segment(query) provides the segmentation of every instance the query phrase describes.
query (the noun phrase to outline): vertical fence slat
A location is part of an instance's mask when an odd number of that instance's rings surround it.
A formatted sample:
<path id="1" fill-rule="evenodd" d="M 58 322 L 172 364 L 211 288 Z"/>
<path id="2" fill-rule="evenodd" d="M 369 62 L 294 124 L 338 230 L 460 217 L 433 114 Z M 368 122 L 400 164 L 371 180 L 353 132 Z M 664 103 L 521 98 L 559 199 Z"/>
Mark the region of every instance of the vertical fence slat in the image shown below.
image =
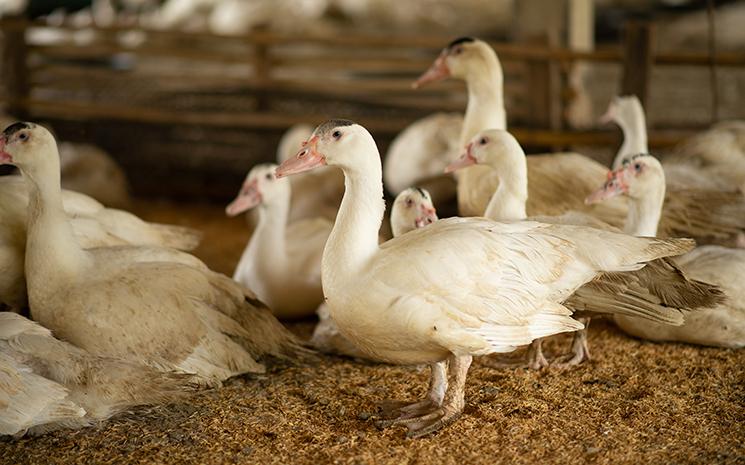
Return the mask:
<path id="1" fill-rule="evenodd" d="M 654 52 L 653 48 L 654 30 L 653 24 L 647 21 L 635 21 L 628 22 L 625 26 L 623 47 L 624 51 L 623 66 L 623 73 L 621 89 L 623 95 L 637 95 L 643 106 L 647 107 L 647 101 L 650 77 L 654 61 Z"/>
<path id="2" fill-rule="evenodd" d="M 25 36 L 27 22 L 19 18 L 5 18 L 0 21 L 0 29 L 3 35 L 2 48 L 2 78 L 7 94 L 7 111 L 19 118 L 26 118 L 27 112 L 24 103 L 30 94 L 29 73 L 27 62 L 28 49 Z"/>

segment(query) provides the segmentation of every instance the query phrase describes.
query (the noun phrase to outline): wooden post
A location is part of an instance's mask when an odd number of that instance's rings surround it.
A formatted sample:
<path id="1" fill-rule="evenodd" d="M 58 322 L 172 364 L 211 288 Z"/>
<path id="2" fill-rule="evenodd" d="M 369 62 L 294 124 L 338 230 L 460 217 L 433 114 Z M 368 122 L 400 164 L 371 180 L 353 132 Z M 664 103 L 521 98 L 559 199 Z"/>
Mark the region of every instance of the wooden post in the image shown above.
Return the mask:
<path id="1" fill-rule="evenodd" d="M 268 49 L 268 45 L 263 42 L 259 41 L 254 44 L 254 59 L 253 63 L 254 69 L 254 76 L 257 83 L 262 88 L 268 83 L 271 74 Z M 268 97 L 266 94 L 266 90 L 260 90 L 257 96 L 257 111 L 266 111 L 269 107 Z"/>
<path id="2" fill-rule="evenodd" d="M 519 42 L 529 44 L 538 44 L 548 47 L 560 47 L 564 44 L 566 8 L 566 0 L 557 0 L 549 2 L 542 0 L 522 0 L 515 5 L 514 37 Z M 533 60 L 528 63 L 529 102 L 530 107 L 528 124 L 532 127 L 547 128 L 558 130 L 562 124 L 561 94 L 562 80 L 560 67 L 557 62 L 550 60 Z"/>
<path id="3" fill-rule="evenodd" d="M 30 92 L 29 73 L 27 62 L 27 56 L 28 50 L 25 35 L 27 22 L 23 19 L 19 18 L 5 18 L 0 21 L 0 29 L 3 35 L 2 48 L 2 80 L 7 93 L 7 112 L 15 117 L 24 119 L 28 117 L 24 101 L 28 98 Z"/>
<path id="4" fill-rule="evenodd" d="M 621 87 L 622 95 L 636 95 L 646 108 L 650 77 L 654 58 L 653 41 L 654 27 L 649 21 L 628 21 L 625 26 L 623 47 L 624 51 L 623 74 Z"/>
<path id="5" fill-rule="evenodd" d="M 591 69 L 591 63 L 586 61 L 577 60 L 570 63 L 567 72 L 567 88 L 566 99 L 561 102 L 566 105 L 562 114 L 570 126 L 577 128 L 586 128 L 593 127 L 597 124 L 593 109 L 593 104 L 587 84 Z M 568 48 L 573 51 L 590 52 L 594 50 L 594 33 L 595 17 L 593 0 L 569 0 L 568 30 Z"/>

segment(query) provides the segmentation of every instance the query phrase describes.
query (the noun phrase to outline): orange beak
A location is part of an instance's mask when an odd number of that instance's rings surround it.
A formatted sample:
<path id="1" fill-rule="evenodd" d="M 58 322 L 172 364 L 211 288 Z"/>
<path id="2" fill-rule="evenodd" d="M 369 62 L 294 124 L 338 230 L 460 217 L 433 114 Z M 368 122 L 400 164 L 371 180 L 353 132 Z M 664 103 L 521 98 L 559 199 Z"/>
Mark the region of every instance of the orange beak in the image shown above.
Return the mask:
<path id="1" fill-rule="evenodd" d="M 295 156 L 288 159 L 284 162 L 276 169 L 275 174 L 277 178 L 300 173 L 313 169 L 317 167 L 326 165 L 325 157 L 317 151 L 318 136 L 314 136 L 304 143 L 302 148 Z"/>
<path id="2" fill-rule="evenodd" d="M 253 179 L 244 185 L 238 195 L 226 208 L 226 214 L 231 217 L 233 217 L 237 215 L 253 208 L 260 204 L 262 200 L 261 194 L 258 188 L 258 183 L 257 179 Z"/>
<path id="3" fill-rule="evenodd" d="M 472 165 L 477 164 L 477 160 L 472 154 L 472 150 L 473 144 L 469 143 L 466 147 L 465 153 L 461 154 L 459 158 L 449 164 L 445 169 L 445 173 L 451 173 L 459 169 L 467 167 Z"/>
<path id="4" fill-rule="evenodd" d="M 599 117 L 599 122 L 602 124 L 609 124 L 614 122 L 614 117 L 613 102 L 608 108 L 604 114 Z"/>
<path id="5" fill-rule="evenodd" d="M 5 136 L 4 135 L 0 135 L 0 166 L 1 164 L 5 164 L 12 163 L 13 161 L 12 156 L 6 152 L 4 150 L 5 145 L 7 144 L 7 140 Z"/>
<path id="6" fill-rule="evenodd" d="M 420 207 L 421 215 L 415 219 L 415 227 L 420 228 L 428 225 L 438 220 L 438 217 L 434 208 L 421 205 Z"/>
<path id="7" fill-rule="evenodd" d="M 585 198 L 585 204 L 589 205 L 628 193 L 629 188 L 625 177 L 629 175 L 629 168 L 626 167 L 617 169 L 617 170 L 608 172 L 607 179 L 603 186 Z"/>
<path id="8" fill-rule="evenodd" d="M 447 51 L 443 50 L 431 66 L 412 84 L 412 88 L 416 89 L 429 83 L 442 80 L 450 76 L 450 71 L 446 63 Z"/>

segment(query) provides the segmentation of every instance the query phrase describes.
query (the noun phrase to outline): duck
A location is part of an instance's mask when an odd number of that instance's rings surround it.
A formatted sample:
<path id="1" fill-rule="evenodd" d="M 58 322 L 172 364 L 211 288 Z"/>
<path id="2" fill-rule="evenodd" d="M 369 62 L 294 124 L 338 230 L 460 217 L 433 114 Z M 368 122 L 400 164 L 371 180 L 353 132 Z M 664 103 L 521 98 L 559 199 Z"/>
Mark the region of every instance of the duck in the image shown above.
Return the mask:
<path id="1" fill-rule="evenodd" d="M 169 403 L 180 400 L 196 389 L 190 376 L 173 372 L 163 372 L 142 364 L 118 358 L 96 356 L 57 338 L 46 328 L 18 314 L 0 311 L 0 435 L 22 436 L 26 434 L 39 434 L 63 428 L 75 429 L 95 424 L 136 406 Z"/>
<path id="2" fill-rule="evenodd" d="M 709 346 L 732 348 L 745 348 L 745 293 L 741 284 L 745 278 L 745 250 L 725 247 L 718 245 L 704 245 L 674 259 L 675 263 L 690 277 L 717 285 L 723 290 L 726 300 L 711 308 L 698 311 L 689 315 L 682 326 L 670 327 L 626 316 L 616 315 L 612 318 L 623 331 L 638 338 L 656 341 L 674 341 Z M 627 196 L 633 204 L 626 221 L 625 232 L 642 237 L 651 237 L 657 234 L 662 205 L 665 200 L 666 183 L 664 166 L 652 155 L 637 155 L 627 159 L 618 169 L 613 171 L 604 185 L 588 197 L 588 202 L 597 202 L 620 195 Z"/>
<path id="3" fill-rule="evenodd" d="M 737 166 L 729 166 L 725 163 L 706 166 L 680 160 L 670 162 L 664 158 L 661 163 L 665 171 L 666 190 L 660 227 L 661 235 L 684 235 L 694 237 L 701 244 L 715 244 L 738 247 L 745 247 L 745 192 L 721 171 L 737 173 Z M 622 145 L 613 161 L 613 169 L 619 168 L 628 158 L 641 154 L 648 154 L 646 120 L 643 107 L 635 95 L 616 96 L 612 99 L 606 112 L 601 118 L 604 123 L 614 122 L 622 129 L 624 137 Z"/>
<path id="4" fill-rule="evenodd" d="M 455 196 L 455 186 L 451 179 L 442 179 L 444 168 L 459 152 L 458 137 L 463 125 L 463 114 L 439 112 L 420 119 L 408 126 L 393 139 L 386 154 L 384 164 L 384 185 L 388 191 L 395 195 L 399 194 L 410 186 L 419 185 L 427 189 L 438 204 Z"/>
<path id="5" fill-rule="evenodd" d="M 614 123 L 621 128 L 623 135 L 623 142 L 612 164 L 612 170 L 618 169 L 626 159 L 635 155 L 650 153 L 647 141 L 646 119 L 644 109 L 636 95 L 615 96 L 611 101 L 607 109 L 600 119 L 602 123 Z M 725 190 L 737 189 L 727 179 L 707 172 L 700 166 L 689 163 L 662 163 L 666 173 L 666 183 L 671 189 L 699 188 Z"/>
<path id="6" fill-rule="evenodd" d="M 337 170 L 329 169 L 325 170 L 321 169 L 315 172 L 309 173 L 290 179 L 292 196 L 290 202 L 290 209 L 288 221 L 293 222 L 301 219 L 323 217 L 333 221 L 340 204 L 344 189 L 344 178 Z M 295 154 L 300 148 L 303 142 L 309 138 L 313 128 L 306 124 L 298 124 L 289 128 L 282 136 L 277 148 L 277 163 L 281 163 Z"/>
<path id="7" fill-rule="evenodd" d="M 258 210 L 258 222 L 234 272 L 233 279 L 254 291 L 260 300 L 268 305 L 277 317 L 284 319 L 295 319 L 312 315 L 323 300 L 321 284 L 321 255 L 333 223 L 325 217 L 307 218 L 288 223 L 291 194 L 290 180 L 286 178 L 280 179 L 274 177 L 277 164 L 259 164 L 250 170 L 237 196 L 226 208 L 226 214 L 232 217 L 253 209 Z"/>
<path id="8" fill-rule="evenodd" d="M 297 360 L 308 352 L 295 337 L 278 322 L 267 307 L 249 290 L 227 277 L 211 270 L 186 253 L 164 249 L 158 254 L 153 254 L 154 247 L 141 249 L 133 246 L 83 249 L 75 238 L 71 223 L 64 211 L 60 181 L 59 156 L 54 137 L 41 125 L 20 121 L 6 128 L 0 137 L 0 163 L 14 165 L 21 171 L 29 193 L 29 206 L 25 261 L 26 279 L 31 317 L 58 337 L 94 355 L 140 360 L 165 371 L 179 371 L 195 375 L 206 385 L 217 385 L 227 378 L 246 373 L 262 373 L 266 368 L 257 358 L 267 356 Z M 178 256 L 190 257 L 177 261 Z"/>
<path id="9" fill-rule="evenodd" d="M 399 193 L 394 200 L 391 209 L 390 221 L 393 237 L 398 237 L 410 231 L 427 226 L 438 220 L 437 212 L 434 206 L 431 194 L 425 189 L 418 187 L 411 187 Z"/>
<path id="10" fill-rule="evenodd" d="M 62 190 L 63 208 L 71 223 L 74 235 L 82 247 L 87 248 L 106 246 L 136 245 L 168 247 L 183 250 L 190 250 L 196 247 L 201 239 L 201 233 L 191 228 L 145 222 L 136 216 L 126 211 L 107 208 L 91 197 L 72 191 Z M 0 215 L 3 219 L 0 229 L 0 307 L 19 312 L 27 307 L 27 297 L 24 270 L 24 258 L 26 243 L 26 231 L 29 194 L 24 178 L 17 175 L 0 176 Z"/>
<path id="11" fill-rule="evenodd" d="M 100 148 L 93 145 L 67 142 L 61 142 L 59 147 L 61 166 L 62 185 L 64 189 L 82 193 L 92 197 L 106 206 L 116 208 L 126 208 L 132 205 L 132 201 L 129 192 L 129 184 L 125 173 L 112 157 Z"/>
<path id="12" fill-rule="evenodd" d="M 587 335 L 591 315 L 605 314 L 616 315 L 629 315 L 665 325 L 681 325 L 685 320 L 679 317 L 716 304 L 721 295 L 719 290 L 702 282 L 689 279 L 667 259 L 663 258 L 649 263 L 641 270 L 623 274 L 605 274 L 579 288 L 564 304 L 575 312 L 585 328 L 575 332 L 571 352 L 560 358 L 556 365 L 563 368 L 577 365 L 590 359 Z M 478 164 L 491 167 L 499 178 L 498 187 L 487 207 L 484 217 L 497 221 L 516 221 L 533 220 L 554 224 L 575 225 L 621 233 L 618 229 L 584 213 L 571 211 L 559 216 L 541 216 L 528 218 L 526 211 L 528 192 L 528 173 L 526 157 L 519 142 L 506 130 L 492 129 L 478 132 L 465 148 L 461 156 L 447 167 L 450 171 Z M 542 353 L 542 339 L 533 342 L 528 351 L 527 366 L 532 369 L 541 369 L 550 365 Z M 499 367 L 516 365 L 497 361 L 488 365 Z M 603 248 L 602 242 L 596 242 L 598 248 Z"/>
<path id="13" fill-rule="evenodd" d="M 504 105 L 503 84 L 503 71 L 499 59 L 493 49 L 484 41 L 470 37 L 462 37 L 453 41 L 445 47 L 430 68 L 415 81 L 414 87 L 419 88 L 434 82 L 449 78 L 465 80 L 468 91 L 468 103 L 457 146 L 462 149 L 477 132 L 487 129 L 507 129 L 507 117 Z M 587 212 L 604 221 L 621 227 L 625 213 L 624 202 L 620 201 L 586 207 L 583 200 L 604 178 L 607 169 L 592 159 L 576 153 L 531 155 L 528 160 L 529 177 L 533 180 L 529 187 L 528 214 L 533 215 L 548 215 L 555 216 L 571 210 Z M 458 211 L 461 216 L 482 216 L 497 186 L 497 178 L 490 168 L 477 165 L 459 171 L 456 175 L 457 183 Z M 572 189 L 567 189 L 567 179 L 571 179 Z"/>
<path id="14" fill-rule="evenodd" d="M 641 238 L 582 227 L 531 222 L 498 223 L 484 218 L 446 218 L 379 244 L 378 233 L 385 211 L 380 155 L 372 135 L 362 126 L 348 120 L 331 120 L 320 124 L 296 156 L 277 167 L 276 176 L 284 177 L 322 166 L 338 167 L 344 173 L 346 190 L 322 259 L 322 285 L 330 313 L 343 335 L 371 358 L 393 364 L 432 365 L 431 385 L 426 397 L 419 402 L 393 408 L 379 426 L 405 425 L 411 438 L 426 435 L 447 426 L 461 416 L 465 403 L 464 385 L 473 356 L 512 351 L 542 337 L 583 328 L 563 303 L 575 290 L 605 272 L 635 271 L 648 261 L 689 251 L 694 245 L 690 239 Z M 588 244 L 602 242 L 602 250 Z"/>
<path id="15" fill-rule="evenodd" d="M 427 226 L 438 220 L 437 214 L 431 196 L 427 190 L 419 187 L 410 187 L 399 193 L 394 200 L 391 211 L 390 220 L 393 237 L 397 237 L 415 229 Z M 366 355 L 340 333 L 336 324 L 330 316 L 329 308 L 324 302 L 317 310 L 318 321 L 310 341 L 311 346 L 322 352 L 346 356 L 359 359 L 367 359 Z"/>
<path id="16" fill-rule="evenodd" d="M 683 141 L 674 147 L 674 149 L 663 158 L 666 171 L 669 166 L 684 165 L 692 165 L 708 172 L 714 177 L 718 177 L 729 184 L 736 186 L 745 192 L 745 120 L 731 120 L 718 122 L 711 129 L 699 133 Z"/>

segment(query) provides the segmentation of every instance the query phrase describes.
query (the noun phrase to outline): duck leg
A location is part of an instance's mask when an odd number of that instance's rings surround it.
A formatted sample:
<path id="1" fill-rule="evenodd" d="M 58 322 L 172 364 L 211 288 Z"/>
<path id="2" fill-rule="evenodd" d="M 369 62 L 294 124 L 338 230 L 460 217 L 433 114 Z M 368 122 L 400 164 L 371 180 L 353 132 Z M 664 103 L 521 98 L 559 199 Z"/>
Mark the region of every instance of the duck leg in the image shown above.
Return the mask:
<path id="1" fill-rule="evenodd" d="M 525 358 L 520 358 L 512 360 L 505 358 L 492 359 L 492 358 L 482 358 L 482 364 L 489 367 L 498 369 L 511 368 L 528 368 L 534 370 L 540 370 L 549 366 L 549 363 L 545 357 L 542 350 L 542 339 L 537 339 L 530 344 Z"/>
<path id="2" fill-rule="evenodd" d="M 396 401 L 384 401 L 379 406 L 382 411 L 381 415 L 384 420 L 378 422 L 378 426 L 383 427 L 390 425 L 387 420 L 394 420 L 408 418 L 421 415 L 426 412 L 438 407 L 442 404 L 448 384 L 447 375 L 447 360 L 430 364 L 431 373 L 429 386 L 427 395 L 422 399 L 416 402 Z"/>
<path id="3" fill-rule="evenodd" d="M 561 368 L 567 368 L 579 365 L 585 361 L 591 359 L 587 339 L 587 334 L 590 318 L 578 318 L 578 321 L 584 324 L 584 329 L 575 332 L 573 338 L 571 352 L 559 358 L 558 361 L 552 363 L 552 365 Z"/>
<path id="4" fill-rule="evenodd" d="M 439 430 L 453 422 L 461 415 L 465 404 L 465 383 L 468 370 L 472 361 L 472 356 L 454 356 L 450 356 L 449 367 L 448 386 L 441 405 L 434 408 L 423 414 L 406 418 L 400 418 L 389 421 L 387 425 L 400 424 L 408 427 L 407 437 L 418 437 L 432 433 Z"/>

